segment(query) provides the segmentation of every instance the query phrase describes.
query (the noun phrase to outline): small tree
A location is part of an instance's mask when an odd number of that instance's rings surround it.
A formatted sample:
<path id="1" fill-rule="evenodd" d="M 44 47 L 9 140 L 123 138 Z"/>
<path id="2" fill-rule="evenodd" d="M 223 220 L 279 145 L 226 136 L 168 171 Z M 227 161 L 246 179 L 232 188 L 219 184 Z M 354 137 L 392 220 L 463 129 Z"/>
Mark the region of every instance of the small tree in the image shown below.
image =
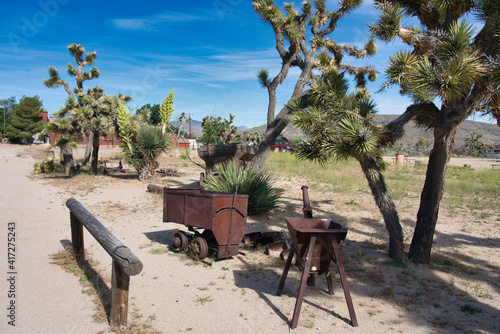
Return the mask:
<path id="1" fill-rule="evenodd" d="M 230 115 L 230 119 L 228 120 L 224 118 L 211 116 L 207 116 L 203 118 L 202 123 L 203 133 L 199 140 L 204 144 L 225 144 L 230 142 L 234 139 L 236 134 L 238 130 L 236 126 L 232 125 L 234 117 L 231 113 Z"/>
<path id="2" fill-rule="evenodd" d="M 380 128 L 373 120 L 376 111 L 374 102 L 365 99 L 363 95 L 347 94 L 348 85 L 343 75 L 334 70 L 324 74 L 323 79 L 317 81 L 312 85 L 307 106 L 297 105 L 293 121 L 296 127 L 304 131 L 310 136 L 311 140 L 299 143 L 297 155 L 300 159 L 305 159 L 324 163 L 330 159 L 343 160 L 353 158 L 358 161 L 364 173 L 376 203 L 383 216 L 389 235 L 389 256 L 394 259 L 400 261 L 404 260 L 403 234 L 396 207 L 389 193 L 381 171 L 386 167 L 382 158 L 381 143 L 384 138 Z"/>
<path id="3" fill-rule="evenodd" d="M 5 137 L 6 131 L 7 126 L 10 124 L 12 116 L 13 116 L 14 112 L 18 105 L 16 102 L 16 99 L 13 95 L 12 97 L 5 99 L 0 99 L 0 130 L 3 134 L 2 139 L 6 138 Z"/>
<path id="4" fill-rule="evenodd" d="M 465 138 L 465 143 L 462 147 L 465 152 L 466 155 L 474 157 L 480 157 L 484 151 L 489 150 L 491 150 L 493 147 L 487 144 L 480 140 L 483 136 L 482 134 L 476 133 L 474 132 Z"/>
<path id="5" fill-rule="evenodd" d="M 42 120 L 41 114 L 43 110 L 42 104 L 37 95 L 33 97 L 23 97 L 15 111 L 10 123 L 7 127 L 7 137 L 11 140 L 17 141 L 25 139 L 31 144 L 33 135 L 38 133 L 45 129 L 45 124 Z"/>

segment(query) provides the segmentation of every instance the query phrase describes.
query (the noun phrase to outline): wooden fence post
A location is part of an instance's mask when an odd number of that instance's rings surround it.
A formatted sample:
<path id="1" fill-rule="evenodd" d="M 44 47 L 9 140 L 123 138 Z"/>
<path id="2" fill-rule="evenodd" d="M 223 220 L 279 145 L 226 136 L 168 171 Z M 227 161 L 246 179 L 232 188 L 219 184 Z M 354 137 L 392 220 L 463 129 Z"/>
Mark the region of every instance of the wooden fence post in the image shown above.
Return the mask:
<path id="1" fill-rule="evenodd" d="M 113 326 L 123 326 L 127 325 L 128 299 L 130 276 L 138 275 L 142 271 L 143 265 L 141 261 L 119 240 L 100 222 L 74 198 L 70 198 L 65 202 L 70 211 L 71 232 L 72 238 L 73 250 L 78 260 L 84 253 L 83 225 L 87 230 L 112 258 L 111 306 L 110 315 L 110 324 Z"/>
<path id="2" fill-rule="evenodd" d="M 82 224 L 74 214 L 70 211 L 70 223 L 71 227 L 72 245 L 74 254 L 77 259 L 80 259 L 83 253 L 84 249 L 84 241 L 83 226 Z"/>
<path id="3" fill-rule="evenodd" d="M 113 260 L 112 263 L 112 271 L 111 294 L 110 324 L 113 326 L 127 325 L 128 303 L 128 297 L 130 277 L 129 275 L 125 273 L 117 262 Z"/>

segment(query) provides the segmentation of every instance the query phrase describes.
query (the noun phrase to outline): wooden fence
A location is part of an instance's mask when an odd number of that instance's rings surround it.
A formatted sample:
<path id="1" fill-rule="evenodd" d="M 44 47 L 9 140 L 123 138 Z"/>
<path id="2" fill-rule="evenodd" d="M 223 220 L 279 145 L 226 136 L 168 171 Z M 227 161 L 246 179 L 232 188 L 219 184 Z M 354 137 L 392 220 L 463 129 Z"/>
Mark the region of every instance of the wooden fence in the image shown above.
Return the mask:
<path id="1" fill-rule="evenodd" d="M 83 253 L 84 248 L 83 227 L 84 225 L 88 231 L 107 252 L 112 257 L 111 307 L 110 314 L 110 324 L 113 326 L 127 325 L 128 301 L 128 297 L 130 277 L 138 274 L 142 271 L 143 265 L 141 261 L 119 240 L 80 203 L 75 198 L 71 198 L 66 201 L 66 205 L 70 210 L 71 233 L 73 250 L 78 260 Z"/>

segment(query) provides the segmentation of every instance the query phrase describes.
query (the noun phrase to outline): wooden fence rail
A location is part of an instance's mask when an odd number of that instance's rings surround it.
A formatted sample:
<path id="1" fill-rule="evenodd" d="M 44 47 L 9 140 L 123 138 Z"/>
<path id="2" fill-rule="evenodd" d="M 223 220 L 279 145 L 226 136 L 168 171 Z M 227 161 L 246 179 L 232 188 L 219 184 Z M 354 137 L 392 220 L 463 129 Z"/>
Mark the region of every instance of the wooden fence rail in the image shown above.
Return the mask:
<path id="1" fill-rule="evenodd" d="M 138 274 L 142 271 L 143 265 L 141 261 L 119 240 L 80 203 L 75 198 L 71 198 L 66 201 L 66 205 L 70 210 L 70 217 L 73 251 L 78 259 L 83 253 L 84 248 L 83 227 L 84 225 L 88 231 L 112 258 L 111 306 L 110 317 L 110 324 L 113 326 L 127 325 L 128 301 L 128 296 L 130 277 Z"/>

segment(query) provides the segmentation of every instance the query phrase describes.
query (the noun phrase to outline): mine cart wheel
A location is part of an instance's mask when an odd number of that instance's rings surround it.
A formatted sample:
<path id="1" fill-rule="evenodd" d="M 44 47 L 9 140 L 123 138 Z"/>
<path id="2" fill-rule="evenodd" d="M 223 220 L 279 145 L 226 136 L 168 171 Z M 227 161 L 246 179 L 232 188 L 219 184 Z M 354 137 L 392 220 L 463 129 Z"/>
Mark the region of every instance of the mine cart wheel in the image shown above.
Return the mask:
<path id="1" fill-rule="evenodd" d="M 179 252 L 183 251 L 187 248 L 188 244 L 188 242 L 187 238 L 185 234 L 181 232 L 176 232 L 173 237 L 172 240 L 172 245 L 174 250 Z"/>
<path id="2" fill-rule="evenodd" d="M 205 239 L 201 237 L 196 237 L 191 243 L 191 249 L 195 258 L 202 259 L 204 259 L 208 254 L 208 245 Z"/>

